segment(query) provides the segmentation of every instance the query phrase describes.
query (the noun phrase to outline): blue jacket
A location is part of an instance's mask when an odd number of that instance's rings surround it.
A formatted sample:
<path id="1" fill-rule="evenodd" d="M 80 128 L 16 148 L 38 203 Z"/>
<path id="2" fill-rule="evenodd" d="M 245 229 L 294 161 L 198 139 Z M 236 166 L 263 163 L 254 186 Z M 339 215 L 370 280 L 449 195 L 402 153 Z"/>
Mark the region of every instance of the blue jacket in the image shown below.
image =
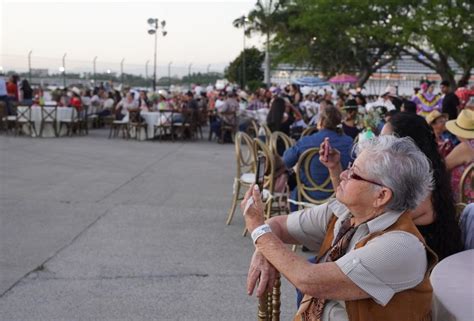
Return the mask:
<path id="1" fill-rule="evenodd" d="M 293 167 L 297 162 L 301 154 L 305 152 L 308 149 L 315 147 L 319 147 L 326 137 L 329 137 L 331 146 L 339 151 L 341 155 L 341 162 L 343 169 L 347 168 L 348 164 L 351 160 L 351 151 L 353 143 L 352 138 L 346 135 L 337 133 L 331 130 L 324 129 L 312 135 L 303 137 L 292 147 L 285 151 L 283 158 L 286 166 L 289 168 Z M 329 175 L 328 169 L 319 161 L 319 157 L 315 157 L 311 162 L 310 167 L 311 178 L 318 184 L 322 184 L 326 180 Z M 332 194 L 324 192 L 316 191 L 308 193 L 314 198 L 318 200 L 323 200 L 329 197 Z M 306 186 L 309 182 L 304 173 L 300 173 L 300 177 Z M 297 187 L 291 193 L 291 198 L 297 201 Z M 330 184 L 326 187 L 332 188 L 332 184 Z"/>

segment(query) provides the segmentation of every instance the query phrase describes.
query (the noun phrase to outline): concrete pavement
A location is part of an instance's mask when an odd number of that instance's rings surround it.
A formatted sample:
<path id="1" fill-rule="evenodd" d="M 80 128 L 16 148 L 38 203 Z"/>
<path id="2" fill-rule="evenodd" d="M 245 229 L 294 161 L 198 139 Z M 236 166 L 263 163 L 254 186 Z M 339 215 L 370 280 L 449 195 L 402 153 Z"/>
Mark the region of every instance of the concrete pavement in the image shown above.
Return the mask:
<path id="1" fill-rule="evenodd" d="M 107 139 L 107 131 L 93 129 L 87 137 L 36 139 L 25 137 L 0 136 L 0 320 L 256 320 L 256 298 L 246 296 L 245 285 L 248 265 L 253 249 L 250 239 L 241 237 L 243 220 L 238 209 L 231 227 L 225 225 L 226 214 L 230 205 L 235 164 L 233 146 L 204 141 L 188 142 L 143 142 Z M 283 280 L 282 293 L 282 320 L 290 319 L 294 310 L 294 289 Z"/>

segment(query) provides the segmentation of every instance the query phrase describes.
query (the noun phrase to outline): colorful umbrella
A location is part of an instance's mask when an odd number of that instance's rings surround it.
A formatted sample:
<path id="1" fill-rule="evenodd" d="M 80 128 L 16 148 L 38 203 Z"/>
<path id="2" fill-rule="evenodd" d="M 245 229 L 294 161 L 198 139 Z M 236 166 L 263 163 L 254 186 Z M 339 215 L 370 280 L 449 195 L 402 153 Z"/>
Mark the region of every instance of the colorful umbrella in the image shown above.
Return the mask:
<path id="1" fill-rule="evenodd" d="M 343 74 L 332 77 L 329 81 L 330 83 L 337 84 L 352 83 L 356 83 L 358 80 L 359 79 L 355 76 L 346 74 Z"/>

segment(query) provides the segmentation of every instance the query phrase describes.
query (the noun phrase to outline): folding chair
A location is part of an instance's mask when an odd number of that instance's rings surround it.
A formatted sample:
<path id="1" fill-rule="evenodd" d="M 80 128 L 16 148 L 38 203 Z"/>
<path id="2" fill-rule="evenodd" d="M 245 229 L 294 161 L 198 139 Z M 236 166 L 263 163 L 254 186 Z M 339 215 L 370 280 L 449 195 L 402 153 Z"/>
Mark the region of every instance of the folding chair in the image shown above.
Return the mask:
<path id="1" fill-rule="evenodd" d="M 226 222 L 227 226 L 231 223 L 236 207 L 238 201 L 242 199 L 240 195 L 241 187 L 248 188 L 255 182 L 255 177 L 256 163 L 254 142 L 250 136 L 242 132 L 238 132 L 235 137 L 235 146 L 237 169 L 233 184 L 233 190 L 232 205 L 228 212 L 228 216 Z"/>
<path id="2" fill-rule="evenodd" d="M 276 131 L 271 134 L 270 138 L 269 147 L 271 152 L 275 155 L 277 155 L 282 156 L 284 151 L 285 151 L 291 147 L 295 144 L 295 141 L 284 133 L 282 132 Z"/>
<path id="3" fill-rule="evenodd" d="M 40 131 L 39 136 L 43 138 L 43 133 L 44 129 L 47 124 L 51 125 L 54 132 L 55 137 L 59 136 L 57 128 L 57 106 L 53 107 L 47 107 L 41 106 L 41 118 Z"/>
<path id="4" fill-rule="evenodd" d="M 34 121 L 32 121 L 32 111 L 31 107 L 25 106 L 18 106 L 16 111 L 15 124 L 15 136 L 17 136 L 22 129 L 24 125 L 27 125 L 29 129 L 30 134 L 33 136 L 37 136 L 35 125 Z"/>

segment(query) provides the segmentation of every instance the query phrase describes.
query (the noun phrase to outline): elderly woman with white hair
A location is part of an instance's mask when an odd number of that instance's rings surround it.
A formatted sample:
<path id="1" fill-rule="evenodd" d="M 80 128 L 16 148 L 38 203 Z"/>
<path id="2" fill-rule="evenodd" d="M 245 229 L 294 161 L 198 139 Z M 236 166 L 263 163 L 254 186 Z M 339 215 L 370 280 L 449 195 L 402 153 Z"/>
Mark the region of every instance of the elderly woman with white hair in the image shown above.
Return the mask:
<path id="1" fill-rule="evenodd" d="M 276 216 L 264 223 L 263 206 L 258 189 L 254 186 L 246 193 L 242 206 L 247 228 L 251 233 L 256 248 L 249 271 L 247 283 L 248 295 L 252 294 L 257 284 L 257 296 L 261 296 L 266 290 L 271 289 L 277 271 L 284 275 L 293 285 L 305 294 L 294 320 L 346 321 L 397 320 L 412 321 L 430 319 L 432 289 L 429 279 L 429 272 L 437 260 L 436 256 L 426 245 L 408 213 L 424 200 L 432 188 L 432 174 L 429 161 L 411 139 L 391 136 L 382 136 L 358 144 L 355 150 L 358 155 L 353 165 L 340 174 L 341 181 L 336 191 L 336 198 L 325 204 L 283 216 Z M 317 264 L 313 264 L 289 250 L 285 244 L 302 244 L 318 253 Z"/>

